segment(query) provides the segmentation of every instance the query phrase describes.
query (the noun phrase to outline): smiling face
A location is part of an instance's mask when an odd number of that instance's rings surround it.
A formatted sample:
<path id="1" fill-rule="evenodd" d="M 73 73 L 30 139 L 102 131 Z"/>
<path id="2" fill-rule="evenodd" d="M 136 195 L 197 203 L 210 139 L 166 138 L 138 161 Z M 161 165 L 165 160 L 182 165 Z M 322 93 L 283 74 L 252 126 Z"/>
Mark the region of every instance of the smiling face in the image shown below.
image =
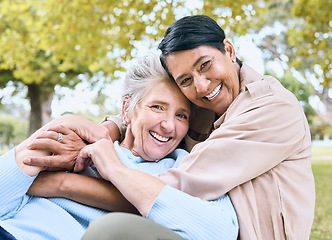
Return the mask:
<path id="1" fill-rule="evenodd" d="M 183 93 L 189 100 L 198 106 L 212 110 L 220 117 L 227 109 L 239 93 L 240 88 L 239 77 L 239 68 L 237 63 L 231 60 L 236 59 L 233 47 L 228 40 L 224 40 L 226 53 L 223 53 L 219 50 L 213 47 L 207 46 L 200 46 L 193 49 L 175 52 L 166 55 L 166 60 L 167 66 L 170 72 Z"/>
<path id="2" fill-rule="evenodd" d="M 174 83 L 165 81 L 153 81 L 153 86 L 146 96 L 139 102 L 133 113 L 128 115 L 128 113 L 123 114 L 124 118 L 128 120 L 129 131 L 127 131 L 125 139 L 120 145 L 132 151 L 134 155 L 139 156 L 148 161 L 155 161 L 164 157 L 175 149 L 186 134 L 189 126 L 190 103 Z"/>

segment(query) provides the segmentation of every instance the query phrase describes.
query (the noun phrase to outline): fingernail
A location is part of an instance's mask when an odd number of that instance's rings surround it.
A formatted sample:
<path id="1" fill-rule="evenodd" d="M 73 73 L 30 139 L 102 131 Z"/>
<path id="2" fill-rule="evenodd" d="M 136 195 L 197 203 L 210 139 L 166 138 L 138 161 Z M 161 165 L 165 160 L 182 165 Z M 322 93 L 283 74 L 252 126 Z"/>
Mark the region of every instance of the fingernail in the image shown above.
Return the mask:
<path id="1" fill-rule="evenodd" d="M 31 158 L 25 158 L 24 161 L 25 163 L 30 164 L 31 162 Z"/>

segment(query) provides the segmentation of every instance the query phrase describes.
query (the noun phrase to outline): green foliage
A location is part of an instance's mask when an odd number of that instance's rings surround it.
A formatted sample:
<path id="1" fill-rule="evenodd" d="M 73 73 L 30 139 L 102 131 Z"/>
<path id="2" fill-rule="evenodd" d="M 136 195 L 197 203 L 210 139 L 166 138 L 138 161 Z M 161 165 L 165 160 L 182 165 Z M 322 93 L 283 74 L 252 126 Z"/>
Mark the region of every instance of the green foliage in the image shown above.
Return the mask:
<path id="1" fill-rule="evenodd" d="M 309 124 L 312 124 L 314 119 L 317 115 L 316 112 L 309 103 L 309 98 L 314 93 L 312 85 L 307 82 L 303 83 L 296 79 L 293 75 L 291 71 L 285 71 L 283 76 L 281 77 L 277 77 L 275 72 L 272 71 L 274 70 L 267 70 L 265 74 L 273 76 L 277 78 L 285 88 L 292 92 L 300 102 L 308 120 Z"/>
<path id="2" fill-rule="evenodd" d="M 12 125 L 8 123 L 0 122 L 0 143 L 2 143 L 8 145 L 9 145 L 9 141 L 12 136 L 13 136 L 13 127 Z"/>
<path id="3" fill-rule="evenodd" d="M 286 71 L 283 77 L 279 78 L 280 82 L 289 90 L 294 93 L 294 94 L 300 102 L 301 101 L 308 102 L 309 100 L 309 98 L 313 93 L 314 92 L 312 87 L 311 84 L 305 83 L 303 83 L 296 79 L 290 71 Z"/>
<path id="4" fill-rule="evenodd" d="M 332 138 L 332 128 L 329 122 L 328 122 L 321 116 L 317 115 L 312 119 L 310 127 L 312 137 L 316 137 L 318 136 L 321 140 L 325 137 L 323 136 L 328 136 L 331 140 Z"/>
<path id="5" fill-rule="evenodd" d="M 121 69 L 121 60 L 126 60 L 131 57 L 131 51 L 134 47 L 133 42 L 141 40 L 145 36 L 154 37 L 161 36 L 168 25 L 175 20 L 172 4 L 165 2 L 160 3 L 156 0 L 146 1 L 142 0 L 134 1 L 118 1 L 98 0 L 90 1 L 74 0 L 70 1 L 54 0 L 44 1 L 36 0 L 22 1 L 2 0 L 0 4 L 0 69 L 12 70 L 13 76 L 27 84 L 44 82 L 56 84 L 66 84 L 58 77 L 54 79 L 48 79 L 56 73 L 71 71 L 76 72 L 94 72 L 103 71 L 109 74 L 113 74 L 115 70 Z"/>
<path id="6" fill-rule="evenodd" d="M 135 43 L 142 40 L 151 39 L 158 41 L 169 25 L 181 16 L 179 9 L 185 10 L 184 5 L 185 0 L 164 1 L 156 0 L 138 0 L 134 1 L 124 0 L 117 1 L 101 0 L 72 0 L 68 1 L 60 0 L 1 0 L 0 5 L 0 87 L 5 87 L 8 81 L 21 82 L 27 85 L 36 84 L 40 89 L 40 102 L 49 97 L 54 91 L 54 85 L 73 87 L 80 81 L 77 74 L 85 74 L 92 76 L 101 71 L 109 77 L 98 80 L 107 82 L 115 78 L 114 74 L 117 70 L 124 71 L 122 63 L 135 55 Z M 231 0 L 202 0 L 203 5 L 202 9 L 194 9 L 195 13 L 208 15 L 215 19 L 226 31 L 229 38 L 250 33 L 264 33 L 269 26 L 273 28 L 278 24 L 280 31 L 269 32 L 258 44 L 264 51 L 264 57 L 269 60 L 280 60 L 289 69 L 294 68 L 304 76 L 308 74 L 315 74 L 320 84 L 327 87 L 331 80 L 332 53 L 331 22 L 331 14 L 332 2 L 328 0 L 319 1 L 315 0 L 283 0 L 279 1 L 269 0 L 258 0 L 254 1 L 242 0 L 235 1 Z M 32 107 L 32 114 L 36 111 Z M 186 13 L 191 14 L 187 9 Z"/>
<path id="7" fill-rule="evenodd" d="M 1 142 L 8 146 L 9 145 L 16 145 L 20 143 L 27 138 L 28 134 L 28 122 L 25 120 L 9 116 L 0 116 L 0 142 Z"/>
<path id="8" fill-rule="evenodd" d="M 332 37 L 331 39 L 332 31 L 331 12 L 332 6 L 332 2 L 328 0 L 316 1 L 318 0 L 296 0 L 291 11 L 291 15 L 299 24 L 295 24 L 287 31 L 289 43 L 296 48 L 294 54 L 298 56 L 294 61 L 293 65 L 300 64 L 304 61 L 308 64 L 308 69 L 313 67 L 314 65 L 318 64 L 323 72 L 324 80 L 323 85 L 327 85 L 327 83 L 332 82 Z"/>
<path id="9" fill-rule="evenodd" d="M 70 87 L 74 87 L 80 80 L 77 76 L 81 74 L 87 74 L 91 76 L 100 71 L 109 76 L 103 80 L 113 79 L 115 70 L 123 70 L 122 63 L 131 58 L 135 42 L 147 38 L 156 38 L 162 36 L 165 30 L 175 19 L 174 10 L 183 4 L 181 0 L 177 1 L 141 0 L 132 1 L 126 0 L 117 1 L 101 0 L 73 0 L 69 1 L 57 0 L 29 0 L 25 1 L 17 0 L 1 0 L 0 5 L 0 86 L 5 87 L 8 81 L 21 82 L 28 86 L 37 86 L 40 96 L 36 97 L 37 101 L 46 100 L 54 91 L 54 86 L 58 85 Z M 41 102 L 31 106 L 32 119 L 41 122 L 39 112 Z"/>

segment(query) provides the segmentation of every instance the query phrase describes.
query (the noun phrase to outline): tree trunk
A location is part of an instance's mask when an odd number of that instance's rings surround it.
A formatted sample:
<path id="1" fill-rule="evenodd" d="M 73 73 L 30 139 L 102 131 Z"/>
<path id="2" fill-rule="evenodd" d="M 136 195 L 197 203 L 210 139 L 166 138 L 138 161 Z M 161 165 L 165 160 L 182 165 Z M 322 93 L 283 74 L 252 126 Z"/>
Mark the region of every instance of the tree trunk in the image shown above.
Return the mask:
<path id="1" fill-rule="evenodd" d="M 30 100 L 30 106 L 31 106 L 29 130 L 29 136 L 42 126 L 42 121 L 41 102 L 41 93 L 40 86 L 39 86 L 36 84 L 31 84 L 29 85 L 28 86 L 28 96 Z"/>
<path id="2" fill-rule="evenodd" d="M 44 96 L 40 99 L 42 99 L 41 103 L 42 119 L 42 124 L 43 126 L 49 122 L 51 121 L 51 115 L 52 113 L 51 106 L 54 94 L 55 93 L 51 93 L 46 96 Z"/>

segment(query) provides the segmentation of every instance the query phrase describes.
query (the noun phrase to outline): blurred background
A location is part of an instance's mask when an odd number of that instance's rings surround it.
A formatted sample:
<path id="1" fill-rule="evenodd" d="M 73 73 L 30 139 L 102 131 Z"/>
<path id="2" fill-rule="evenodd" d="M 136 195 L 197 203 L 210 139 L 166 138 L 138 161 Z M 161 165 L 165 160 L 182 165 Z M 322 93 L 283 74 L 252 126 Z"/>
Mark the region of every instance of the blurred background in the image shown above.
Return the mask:
<path id="1" fill-rule="evenodd" d="M 107 114 L 118 114 L 121 101 L 122 84 L 121 80 L 132 59 L 156 48 L 167 28 L 176 20 L 186 15 L 201 14 L 208 15 L 217 21 L 235 47 L 239 58 L 249 64 L 259 72 L 276 76 L 286 88 L 293 92 L 301 103 L 307 117 L 311 129 L 313 144 L 313 166 L 317 187 L 317 205 L 315 221 L 312 232 L 312 239 L 332 239 L 332 207 L 325 203 L 332 202 L 332 187 L 325 183 L 332 180 L 332 105 L 332 0 L 256 0 L 187 0 L 120 0 L 116 1 L 106 0 L 0 0 L 0 154 L 16 145 L 41 126 L 49 121 L 66 113 L 75 113 L 98 123 Z"/>

